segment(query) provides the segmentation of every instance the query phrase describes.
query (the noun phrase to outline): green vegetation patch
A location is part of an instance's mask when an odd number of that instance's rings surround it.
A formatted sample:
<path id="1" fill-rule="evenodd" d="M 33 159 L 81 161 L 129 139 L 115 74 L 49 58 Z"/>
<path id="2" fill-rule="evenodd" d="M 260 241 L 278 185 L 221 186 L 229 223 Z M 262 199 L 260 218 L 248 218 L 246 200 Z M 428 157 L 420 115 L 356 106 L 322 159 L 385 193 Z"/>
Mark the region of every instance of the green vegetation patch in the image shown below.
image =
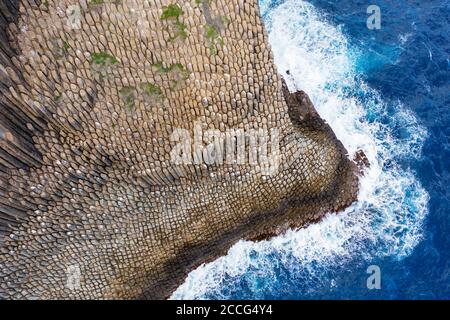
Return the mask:
<path id="1" fill-rule="evenodd" d="M 210 49 L 212 54 L 216 54 L 217 52 L 217 44 L 221 45 L 223 48 L 224 44 L 224 41 L 220 34 L 218 29 L 216 26 L 207 24 L 205 27 L 205 35 L 206 39 L 210 42 Z"/>
<path id="2" fill-rule="evenodd" d="M 183 40 L 187 38 L 187 30 L 186 32 L 187 27 L 185 24 L 179 21 L 176 21 L 175 24 L 174 24 L 177 30 L 177 32 L 175 36 L 170 38 L 169 41 L 174 41 L 176 38 L 181 37 Z"/>
<path id="3" fill-rule="evenodd" d="M 93 52 L 91 56 L 91 63 L 102 66 L 109 65 L 114 65 L 118 63 L 118 60 L 113 56 L 105 52 L 101 52 L 97 53 Z"/>
<path id="4" fill-rule="evenodd" d="M 160 87 L 152 83 L 147 82 L 140 84 L 140 87 L 147 95 L 152 96 L 162 97 L 163 95 L 163 93 Z"/>
<path id="5" fill-rule="evenodd" d="M 195 0 L 195 2 L 197 5 L 206 4 L 210 4 L 211 0 Z"/>
<path id="6" fill-rule="evenodd" d="M 181 63 L 177 63 L 169 65 L 170 66 L 165 67 L 162 62 L 157 62 L 152 65 L 154 66 L 160 73 L 167 74 L 169 77 L 171 85 L 170 86 L 170 90 L 173 91 L 177 89 L 184 81 L 188 79 L 189 75 L 188 71 Z"/>
<path id="7" fill-rule="evenodd" d="M 90 0 L 89 3 L 89 5 L 102 5 L 104 2 L 104 0 Z"/>
<path id="8" fill-rule="evenodd" d="M 205 33 L 206 38 L 210 40 L 214 40 L 221 36 L 220 35 L 216 27 L 212 25 L 207 25 L 206 28 L 206 35 Z"/>
<path id="9" fill-rule="evenodd" d="M 183 11 L 181 7 L 177 4 L 171 4 L 163 8 L 163 12 L 161 16 L 161 19 L 164 20 L 171 19 L 175 19 L 178 21 L 180 16 L 183 14 Z"/>
<path id="10" fill-rule="evenodd" d="M 70 47 L 70 46 L 68 42 L 67 41 L 63 41 L 63 48 L 66 52 Z"/>
<path id="11" fill-rule="evenodd" d="M 166 73 L 170 72 L 171 68 L 169 67 L 164 67 L 164 66 L 162 62 L 157 62 L 152 65 L 152 66 L 156 68 L 159 71 L 157 72 Z"/>
<path id="12" fill-rule="evenodd" d="M 162 62 L 157 62 L 152 65 L 160 72 L 163 73 L 169 73 L 174 71 L 187 72 L 187 71 L 184 66 L 180 63 L 178 63 L 172 64 L 166 67 L 165 68 Z"/>
<path id="13" fill-rule="evenodd" d="M 53 95 L 53 99 L 55 102 L 59 102 L 61 99 L 62 95 L 58 93 L 55 93 L 54 97 Z"/>
<path id="14" fill-rule="evenodd" d="M 129 86 L 125 86 L 127 87 L 124 87 L 119 90 L 119 94 L 121 98 L 124 102 L 126 106 L 127 107 L 131 110 L 134 106 L 135 96 L 135 87 Z"/>
<path id="15" fill-rule="evenodd" d="M 223 15 L 220 19 L 222 24 L 227 25 L 231 22 L 231 21 L 229 17 L 225 15 L 224 17 Z"/>
<path id="16" fill-rule="evenodd" d="M 187 27 L 185 24 L 180 21 L 180 16 L 183 15 L 183 11 L 180 5 L 176 4 L 171 4 L 163 8 L 163 11 L 161 16 L 161 20 L 175 20 L 172 24 L 175 29 L 175 36 L 170 37 L 169 40 L 171 42 L 175 40 L 179 37 L 183 39 L 183 40 L 187 38 L 187 30 L 186 32 Z"/>

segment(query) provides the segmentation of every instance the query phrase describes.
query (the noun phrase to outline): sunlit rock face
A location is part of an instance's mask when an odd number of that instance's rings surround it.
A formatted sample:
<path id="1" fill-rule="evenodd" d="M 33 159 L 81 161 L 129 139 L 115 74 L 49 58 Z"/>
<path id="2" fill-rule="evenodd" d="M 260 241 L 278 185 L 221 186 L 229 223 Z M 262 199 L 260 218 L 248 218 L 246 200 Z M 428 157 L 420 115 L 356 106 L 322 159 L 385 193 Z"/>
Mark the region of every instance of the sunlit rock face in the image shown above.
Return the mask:
<path id="1" fill-rule="evenodd" d="M 4 298 L 119 299 L 146 298 L 167 298 L 196 266 L 221 256 L 239 239 L 262 239 L 276 235 L 291 227 L 299 227 L 318 220 L 326 213 L 340 210 L 355 201 L 358 188 L 357 169 L 330 128 L 319 116 L 304 92 L 290 93 L 275 68 L 256 0 L 175 0 L 69 1 L 7 0 L 1 5 L 0 98 L 1 107 L 0 130 L 0 278 L 0 296 Z"/>

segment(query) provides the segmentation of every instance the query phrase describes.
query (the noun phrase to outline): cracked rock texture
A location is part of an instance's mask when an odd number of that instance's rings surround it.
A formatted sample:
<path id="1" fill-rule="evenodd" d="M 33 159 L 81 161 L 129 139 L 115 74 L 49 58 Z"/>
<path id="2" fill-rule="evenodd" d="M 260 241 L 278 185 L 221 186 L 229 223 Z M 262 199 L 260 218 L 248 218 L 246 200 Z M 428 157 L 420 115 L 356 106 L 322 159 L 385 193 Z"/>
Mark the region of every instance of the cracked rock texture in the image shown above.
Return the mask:
<path id="1" fill-rule="evenodd" d="M 260 17 L 257 0 L 206 0 L 202 1 L 130 0 L 115 1 L 57 0 L 3 0 L 0 6 L 0 280 L 0 297 L 11 299 L 103 299 L 167 298 L 194 268 L 223 254 L 240 239 L 260 240 L 280 233 L 291 227 L 301 227 L 318 220 L 328 212 L 336 212 L 356 200 L 358 188 L 357 167 L 346 155 L 346 151 L 327 124 L 319 116 L 305 92 L 290 93 L 277 72 Z M 178 127 L 192 133 L 197 122 L 203 130 L 215 129 L 225 132 L 230 129 L 279 131 L 279 139 L 269 142 L 269 150 L 277 150 L 278 169 L 269 176 L 258 162 L 175 164 L 170 157 L 177 143 L 170 136 Z"/>

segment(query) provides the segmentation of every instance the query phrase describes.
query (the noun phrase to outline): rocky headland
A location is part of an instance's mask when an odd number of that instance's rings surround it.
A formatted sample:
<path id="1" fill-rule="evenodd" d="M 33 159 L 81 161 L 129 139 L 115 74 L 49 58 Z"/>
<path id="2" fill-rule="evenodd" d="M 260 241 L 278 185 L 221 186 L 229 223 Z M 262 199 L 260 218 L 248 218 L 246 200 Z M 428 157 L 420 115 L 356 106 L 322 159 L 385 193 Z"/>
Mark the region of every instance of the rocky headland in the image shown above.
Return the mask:
<path id="1" fill-rule="evenodd" d="M 305 92 L 290 92 L 277 72 L 259 12 L 257 0 L 128 0 L 119 1 L 97 0 L 3 0 L 0 6 L 0 280 L 0 297 L 9 299 L 163 299 L 168 297 L 193 269 L 224 254 L 239 239 L 262 240 L 279 234 L 290 228 L 302 227 L 319 220 L 327 213 L 340 211 L 357 199 L 359 170 L 331 129 L 318 115 Z M 179 143 L 191 150 L 189 139 L 199 131 L 213 133 L 213 141 L 191 141 L 197 147 L 174 161 Z M 224 132 L 233 132 L 229 141 L 243 144 L 240 149 L 220 138 Z M 173 132 L 190 133 L 189 137 L 175 137 Z M 262 138 L 260 146 L 253 137 Z M 225 148 L 226 156 L 217 156 Z M 232 158 L 238 152 L 245 156 Z"/>

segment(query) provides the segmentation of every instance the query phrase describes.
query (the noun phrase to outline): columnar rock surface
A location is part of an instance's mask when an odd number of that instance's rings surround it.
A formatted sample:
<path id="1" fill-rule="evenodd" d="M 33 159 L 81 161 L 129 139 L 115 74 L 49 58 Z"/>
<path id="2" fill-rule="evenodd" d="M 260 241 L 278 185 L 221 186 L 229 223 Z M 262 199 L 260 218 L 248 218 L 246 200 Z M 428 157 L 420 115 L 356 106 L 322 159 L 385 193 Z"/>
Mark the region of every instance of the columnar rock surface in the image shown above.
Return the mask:
<path id="1" fill-rule="evenodd" d="M 326 213 L 340 210 L 355 200 L 358 187 L 356 167 L 329 127 L 319 116 L 304 92 L 289 93 L 276 69 L 259 13 L 257 0 L 128 0 L 117 1 L 57 0 L 6 0 L 1 4 L 0 97 L 0 298 L 57 298 L 68 299 L 107 298 L 167 298 L 193 268 L 223 254 L 239 239 L 259 240 L 318 220 Z M 230 129 L 278 131 L 279 137 L 268 150 L 277 150 L 278 169 L 267 175 L 260 163 L 247 161 L 226 163 L 174 163 L 172 153 L 177 144 L 172 135 L 177 128 L 193 134 L 196 125 L 205 130 L 216 129 L 223 133 Z"/>

